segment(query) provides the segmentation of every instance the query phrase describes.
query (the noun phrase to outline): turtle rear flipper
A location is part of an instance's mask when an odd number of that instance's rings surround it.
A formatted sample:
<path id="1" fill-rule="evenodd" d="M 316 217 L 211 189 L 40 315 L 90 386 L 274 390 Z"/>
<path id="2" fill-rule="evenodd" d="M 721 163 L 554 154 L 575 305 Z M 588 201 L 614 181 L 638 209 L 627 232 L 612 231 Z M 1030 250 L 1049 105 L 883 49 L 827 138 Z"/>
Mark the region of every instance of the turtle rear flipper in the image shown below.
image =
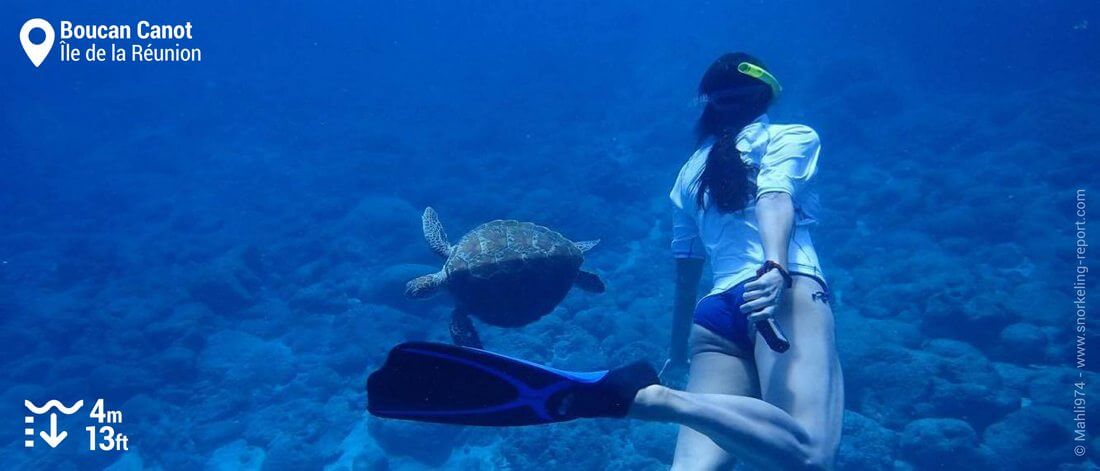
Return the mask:
<path id="1" fill-rule="evenodd" d="M 448 258 L 452 251 L 448 238 L 438 218 L 437 214 L 433 208 L 427 207 L 422 216 L 422 227 L 425 238 L 431 249 L 444 258 Z"/>
<path id="2" fill-rule="evenodd" d="M 574 281 L 574 285 L 583 290 L 594 293 L 602 293 L 606 291 L 605 285 L 600 277 L 596 274 L 588 271 L 580 270 L 577 275 L 576 279 Z"/>
<path id="3" fill-rule="evenodd" d="M 461 309 L 455 308 L 452 313 L 452 318 L 450 327 L 453 343 L 460 346 L 476 348 L 480 349 L 484 347 L 470 317 Z"/>

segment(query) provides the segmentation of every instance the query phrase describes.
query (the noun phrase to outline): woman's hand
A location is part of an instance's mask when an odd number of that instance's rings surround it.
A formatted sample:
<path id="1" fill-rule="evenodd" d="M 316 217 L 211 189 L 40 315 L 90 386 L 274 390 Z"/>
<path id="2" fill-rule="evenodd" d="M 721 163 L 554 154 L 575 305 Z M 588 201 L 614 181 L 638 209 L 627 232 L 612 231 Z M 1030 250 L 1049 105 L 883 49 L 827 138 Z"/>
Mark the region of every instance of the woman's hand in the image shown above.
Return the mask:
<path id="1" fill-rule="evenodd" d="M 775 311 L 782 301 L 786 285 L 786 281 L 778 269 L 772 269 L 745 285 L 744 298 L 746 302 L 740 307 L 742 313 L 748 314 L 748 319 L 751 324 L 773 317 Z"/>

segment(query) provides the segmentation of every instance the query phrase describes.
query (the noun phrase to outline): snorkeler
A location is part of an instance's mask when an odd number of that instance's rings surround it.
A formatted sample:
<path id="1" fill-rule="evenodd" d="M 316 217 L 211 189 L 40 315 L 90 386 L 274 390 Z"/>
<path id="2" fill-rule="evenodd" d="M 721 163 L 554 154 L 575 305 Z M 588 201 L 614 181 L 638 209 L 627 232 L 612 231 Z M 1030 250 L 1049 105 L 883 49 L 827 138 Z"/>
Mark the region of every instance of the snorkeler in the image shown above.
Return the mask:
<path id="1" fill-rule="evenodd" d="M 670 196 L 676 208 L 672 247 L 677 263 L 676 300 L 668 369 L 691 368 L 685 392 L 661 386 L 656 370 L 642 362 L 606 371 L 568 372 L 473 348 L 418 342 L 394 347 L 382 368 L 368 378 L 368 410 L 377 416 L 420 421 L 493 426 L 531 425 L 592 417 L 622 417 L 681 424 L 672 469 L 730 469 L 738 459 L 757 469 L 831 469 L 840 438 L 843 401 L 842 376 L 834 341 L 833 315 L 828 304 L 828 292 L 806 227 L 813 222 L 813 197 L 806 185 L 815 172 L 819 148 L 816 132 L 803 125 L 771 125 L 765 111 L 781 90 L 778 82 L 760 61 L 744 53 L 725 54 L 709 67 L 698 90 L 707 103 L 697 125 L 698 149 L 682 169 Z M 711 292 L 696 304 L 695 299 L 705 257 L 710 259 L 715 281 Z"/>
<path id="2" fill-rule="evenodd" d="M 843 381 L 834 338 L 834 318 L 828 302 L 828 290 L 807 228 L 814 223 L 816 198 L 807 185 L 816 172 L 819 147 L 818 135 L 808 126 L 770 124 L 766 111 L 781 90 L 779 83 L 760 61 L 744 52 L 722 55 L 705 72 L 698 90 L 706 105 L 696 125 L 698 149 L 683 166 L 670 195 L 675 208 L 672 248 L 677 265 L 676 294 L 669 364 L 674 367 L 691 365 L 685 393 L 657 387 L 644 389 L 636 402 L 637 413 L 682 423 L 672 468 L 712 469 L 731 468 L 737 459 L 762 469 L 831 468 L 840 439 L 843 408 Z M 784 327 L 792 348 L 780 354 L 758 340 L 754 327 L 769 319 Z M 696 303 L 696 293 L 705 257 L 710 259 L 714 288 Z"/>

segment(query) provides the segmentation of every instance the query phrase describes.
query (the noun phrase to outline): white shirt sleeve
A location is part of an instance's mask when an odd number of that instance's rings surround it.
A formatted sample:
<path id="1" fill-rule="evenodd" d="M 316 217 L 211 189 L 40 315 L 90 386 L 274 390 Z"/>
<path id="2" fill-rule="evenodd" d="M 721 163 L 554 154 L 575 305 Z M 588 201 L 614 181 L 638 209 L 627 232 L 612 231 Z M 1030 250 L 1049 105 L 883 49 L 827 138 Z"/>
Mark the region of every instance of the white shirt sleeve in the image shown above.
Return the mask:
<path id="1" fill-rule="evenodd" d="M 671 247 L 674 258 L 697 258 L 701 259 L 706 257 L 704 249 L 699 238 L 697 225 L 693 217 L 685 211 L 677 208 L 674 213 L 673 222 L 673 238 L 671 243 Z"/>
<path id="2" fill-rule="evenodd" d="M 757 177 L 757 196 L 771 192 L 781 192 L 790 194 L 792 198 L 796 198 L 799 191 L 815 173 L 820 147 L 818 135 L 813 129 L 802 125 L 794 125 L 781 130 L 771 137 L 766 154 L 762 159 Z"/>
<path id="3" fill-rule="evenodd" d="M 706 258 L 705 251 L 699 238 L 698 227 L 693 213 L 695 209 L 695 202 L 693 198 L 686 198 L 690 192 L 685 190 L 684 176 L 682 172 L 669 195 L 674 207 L 672 238 L 671 247 L 674 258 Z"/>

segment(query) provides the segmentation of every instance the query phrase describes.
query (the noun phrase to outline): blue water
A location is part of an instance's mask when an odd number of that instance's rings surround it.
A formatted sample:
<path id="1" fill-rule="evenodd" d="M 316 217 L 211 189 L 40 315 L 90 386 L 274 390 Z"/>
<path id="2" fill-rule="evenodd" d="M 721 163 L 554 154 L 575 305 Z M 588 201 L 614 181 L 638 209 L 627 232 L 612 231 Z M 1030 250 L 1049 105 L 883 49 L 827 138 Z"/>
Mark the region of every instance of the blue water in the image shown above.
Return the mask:
<path id="1" fill-rule="evenodd" d="M 1072 384 L 1082 379 L 1096 392 L 1096 367 L 1075 368 L 1072 297 L 1075 190 L 1098 191 L 1100 16 L 1093 1 L 914 2 L 609 2 L 417 2 L 270 2 L 248 7 L 212 2 L 59 2 L 7 5 L 0 21 L 0 309 L 0 467 L 7 469 L 429 469 L 665 469 L 671 463 L 676 427 L 623 421 L 591 421 L 518 429 L 465 429 L 381 421 L 366 416 L 363 381 L 392 345 L 408 339 L 447 341 L 448 300 L 403 300 L 402 282 L 440 265 L 421 237 L 419 212 L 433 205 L 454 237 L 488 219 L 513 218 L 543 223 L 576 240 L 603 238 L 585 262 L 609 283 L 603 296 L 574 292 L 552 315 L 521 329 L 480 328 L 487 347 L 575 371 L 638 360 L 664 361 L 672 299 L 668 188 L 692 149 L 693 93 L 704 68 L 723 51 L 746 50 L 762 58 L 784 83 L 785 94 L 771 113 L 773 121 L 809 124 L 822 136 L 818 189 L 826 216 L 814 234 L 831 285 L 848 397 L 840 469 L 1093 469 L 1100 460 L 1099 417 L 1090 416 L 1086 442 L 1073 442 Z M 15 39 L 22 22 L 34 17 L 92 23 L 192 22 L 202 62 L 161 64 L 60 64 L 56 49 L 39 69 L 31 66 Z M 87 451 L 86 418 L 62 418 L 71 436 L 56 449 L 23 447 L 23 400 L 66 402 L 100 399 L 126 415 L 118 429 L 131 437 L 128 452 Z"/>

